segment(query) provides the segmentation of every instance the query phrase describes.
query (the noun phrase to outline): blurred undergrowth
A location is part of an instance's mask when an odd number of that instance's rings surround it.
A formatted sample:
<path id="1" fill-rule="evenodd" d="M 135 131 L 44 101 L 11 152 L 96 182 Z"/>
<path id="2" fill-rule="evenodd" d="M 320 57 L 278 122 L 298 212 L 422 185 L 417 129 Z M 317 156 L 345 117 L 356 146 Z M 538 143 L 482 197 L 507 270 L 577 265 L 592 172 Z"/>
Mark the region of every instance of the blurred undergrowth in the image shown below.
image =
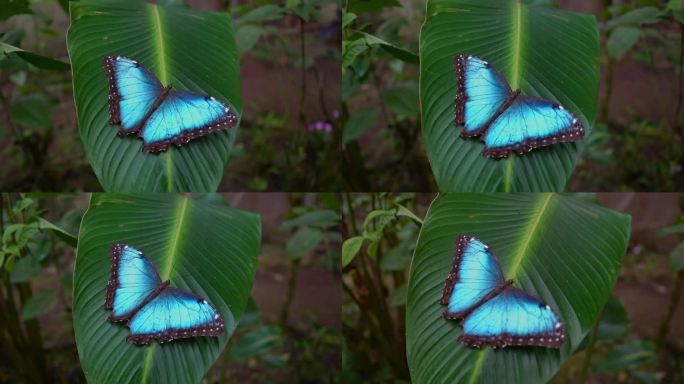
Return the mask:
<path id="1" fill-rule="evenodd" d="M 221 189 L 240 190 L 339 190 L 339 143 L 341 139 L 337 87 L 331 87 L 324 73 L 327 68 L 338 68 L 339 54 L 339 12 L 335 0 L 291 0 L 278 4 L 264 0 L 244 2 L 221 2 L 214 11 L 232 14 L 244 73 L 256 68 L 262 71 L 281 73 L 283 78 L 296 77 L 298 81 L 296 92 L 287 84 L 271 83 L 268 90 L 257 90 L 270 97 L 257 101 L 248 101 L 240 132 Z M 77 130 L 70 72 L 65 37 L 68 26 L 68 1 L 16 0 L 0 9 L 0 158 L 4 162 L 0 174 L 0 185 L 4 191 L 94 191 L 101 189 L 86 159 Z M 166 6 L 188 6 L 185 1 L 159 1 Z M 242 88 L 253 86 L 248 81 Z"/>

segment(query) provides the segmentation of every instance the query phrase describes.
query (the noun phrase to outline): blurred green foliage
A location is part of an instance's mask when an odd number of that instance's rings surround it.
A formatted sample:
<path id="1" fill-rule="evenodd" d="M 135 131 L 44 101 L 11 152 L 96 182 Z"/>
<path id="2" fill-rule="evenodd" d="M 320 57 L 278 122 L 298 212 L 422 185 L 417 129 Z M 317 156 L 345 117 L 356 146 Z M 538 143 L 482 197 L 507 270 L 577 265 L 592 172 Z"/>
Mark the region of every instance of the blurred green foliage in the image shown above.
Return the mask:
<path id="1" fill-rule="evenodd" d="M 363 378 L 364 382 L 409 382 L 410 378 L 401 365 L 405 364 L 404 335 L 404 317 L 406 280 L 423 216 L 434 194 L 359 193 L 345 195 L 342 228 L 344 241 L 342 245 L 343 285 L 344 290 L 342 320 L 345 340 L 342 346 L 342 378 L 348 382 L 357 382 Z M 625 291 L 618 289 L 605 306 L 599 319 L 573 355 L 555 376 L 550 383 L 587 382 L 634 382 L 639 383 L 680 382 L 684 376 L 681 361 L 680 340 L 665 337 L 672 329 L 676 333 L 677 326 L 673 321 L 684 286 L 684 271 L 682 261 L 684 245 L 684 214 L 671 225 L 662 229 L 656 235 L 659 244 L 664 236 L 677 236 L 679 241 L 669 250 L 667 278 L 658 280 L 672 287 L 668 294 L 670 304 L 662 308 L 662 312 L 652 315 L 660 319 L 659 329 L 641 330 L 635 327 L 623 301 L 617 294 Z M 625 261 L 620 279 L 624 282 L 629 280 L 624 273 L 634 273 L 642 262 L 632 258 Z M 664 258 L 652 251 L 646 259 L 660 266 L 658 270 L 662 271 Z M 600 202 L 593 193 L 576 196 Z M 650 285 L 658 272 L 652 270 L 647 277 Z M 684 205 L 684 195 L 679 196 Z M 638 321 L 645 321 L 643 314 Z"/>
<path id="2" fill-rule="evenodd" d="M 345 189 L 356 191 L 379 190 L 430 190 L 434 188 L 424 151 L 420 144 L 420 113 L 418 97 L 418 74 L 417 37 L 424 10 L 423 2 L 400 3 L 396 1 L 368 1 L 348 0 L 342 18 L 342 107 L 343 129 L 343 180 Z"/>
<path id="3" fill-rule="evenodd" d="M 406 382 L 410 380 L 405 353 L 404 318 L 408 275 L 408 270 L 420 227 L 422 223 L 414 213 L 418 206 L 427 203 L 416 199 L 412 193 L 399 194 L 380 193 L 346 195 L 342 228 L 344 242 L 342 246 L 343 286 L 345 292 L 342 315 L 343 332 L 346 342 L 342 351 L 343 366 L 342 377 L 349 379 L 362 377 L 369 382 Z"/>
<path id="4" fill-rule="evenodd" d="M 88 203 L 89 195 L 25 194 L 4 194 L 0 195 L 0 231 L 2 239 L 0 260 L 0 381 L 34 383 L 57 382 L 85 382 L 78 360 L 71 322 L 72 273 L 77 236 L 81 220 Z M 206 377 L 206 382 L 278 382 L 338 382 L 340 352 L 342 335 L 338 330 L 321 325 L 313 314 L 307 321 L 288 321 L 287 317 L 278 319 L 265 319 L 257 303 L 251 298 L 236 331 L 224 353 L 222 359 Z M 265 233 L 276 249 L 282 248 L 281 257 L 271 261 L 269 265 L 323 266 L 339 277 L 339 235 L 340 205 L 335 194 L 294 194 L 288 196 L 293 205 L 286 217 L 278 226 L 277 234 Z M 320 232 L 319 242 L 299 248 L 295 235 L 304 229 Z M 292 295 L 299 289 L 296 278 L 287 290 L 282 290 L 283 311 L 292 304 Z M 223 200 L 223 196 L 214 194 L 205 198 Z M 269 252 L 261 256 L 270 260 L 276 257 Z M 286 258 L 285 248 L 293 249 Z"/>
<path id="5" fill-rule="evenodd" d="M 68 26 L 68 2 L 13 0 L 9 5 L 0 7 L 0 58 L 0 156 L 4 166 L 0 174 L 0 184 L 3 190 L 22 191 L 38 190 L 49 191 L 97 190 L 101 188 L 89 166 L 77 134 L 71 83 L 65 37 Z M 251 101 L 241 123 L 246 129 L 241 130 L 232 159 L 238 161 L 227 172 L 222 189 L 278 190 L 335 190 L 339 184 L 339 138 L 336 133 L 339 124 L 339 105 L 328 101 L 336 98 L 321 98 L 315 108 L 302 98 L 294 110 L 277 113 L 271 109 L 290 97 L 291 91 L 285 84 L 273 84 L 271 97 L 263 106 Z M 267 71 L 276 68 L 284 73 L 301 74 L 301 88 L 308 94 L 328 95 L 326 84 L 310 78 L 320 78 L 321 64 L 339 58 L 339 21 L 334 0 L 290 0 L 277 5 L 270 1 L 260 0 L 237 6 L 222 1 L 218 10 L 228 12 L 234 17 L 239 50 L 245 63 L 255 60 L 263 62 Z M 162 1 L 163 6 L 186 7 L 185 1 Z"/>

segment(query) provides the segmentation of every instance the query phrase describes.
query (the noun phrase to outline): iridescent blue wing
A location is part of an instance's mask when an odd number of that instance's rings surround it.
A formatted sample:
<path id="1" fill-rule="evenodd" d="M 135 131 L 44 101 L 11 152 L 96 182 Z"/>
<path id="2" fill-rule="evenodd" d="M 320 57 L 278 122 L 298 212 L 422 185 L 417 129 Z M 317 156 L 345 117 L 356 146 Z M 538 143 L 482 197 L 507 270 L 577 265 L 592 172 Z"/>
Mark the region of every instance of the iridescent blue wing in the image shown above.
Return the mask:
<path id="1" fill-rule="evenodd" d="M 486 61 L 477 57 L 468 55 L 456 55 L 455 60 L 455 67 L 457 78 L 456 111 L 455 109 L 456 124 L 464 126 L 462 133 L 462 137 L 480 135 L 501 110 L 508 98 L 512 96 L 513 92 L 504 77 Z"/>
<path id="2" fill-rule="evenodd" d="M 560 348 L 565 340 L 565 331 L 559 316 L 546 304 L 537 298 L 519 289 L 513 287 L 509 287 L 485 302 L 475 310 L 468 314 L 463 322 L 463 333 L 458 339 L 464 343 L 478 348 L 487 343 L 494 347 L 519 346 L 540 346 L 554 348 Z"/>
<path id="3" fill-rule="evenodd" d="M 138 62 L 122 56 L 105 56 L 102 61 L 109 84 L 110 123 L 120 125 L 119 133 L 123 135 L 138 131 L 141 125 L 152 109 L 160 96 L 165 89 L 156 77 Z"/>
<path id="4" fill-rule="evenodd" d="M 131 332 L 127 339 L 130 343 L 139 344 L 150 344 L 154 339 L 162 343 L 177 339 L 198 336 L 220 336 L 224 331 L 224 323 L 221 314 L 205 299 L 182 290 L 174 288 L 166 288 L 139 310 L 131 319 L 128 324 Z"/>
<path id="5" fill-rule="evenodd" d="M 465 235 L 461 235 L 457 238 L 454 264 L 447 280 L 440 303 L 444 305 L 448 305 L 444 312 L 444 317 L 449 319 L 462 318 L 475 308 L 481 302 L 494 293 L 497 288 L 503 287 L 505 283 L 504 276 L 498 261 L 485 244 L 477 238 Z"/>
<path id="6" fill-rule="evenodd" d="M 105 309 L 112 310 L 109 319 L 113 321 L 120 321 L 127 320 L 157 292 L 163 286 L 159 275 L 151 261 L 139 250 L 129 245 L 123 244 L 115 244 L 111 247 L 112 265 L 111 274 L 106 290 Z"/>
<path id="7" fill-rule="evenodd" d="M 179 146 L 193 139 L 202 136 L 214 131 L 232 128 L 237 124 L 237 117 L 233 109 L 220 102 L 213 97 L 184 91 L 171 91 L 161 104 L 145 123 L 139 135 L 143 138 L 145 151 L 152 152 L 166 150 L 171 142 Z"/>
<path id="8" fill-rule="evenodd" d="M 518 96 L 489 126 L 482 139 L 485 143 L 484 155 L 496 158 L 508 157 L 512 149 L 520 154 L 522 154 L 536 148 L 558 143 L 580 140 L 584 134 L 584 128 L 576 117 L 562 106 L 538 98 L 523 96 Z"/>

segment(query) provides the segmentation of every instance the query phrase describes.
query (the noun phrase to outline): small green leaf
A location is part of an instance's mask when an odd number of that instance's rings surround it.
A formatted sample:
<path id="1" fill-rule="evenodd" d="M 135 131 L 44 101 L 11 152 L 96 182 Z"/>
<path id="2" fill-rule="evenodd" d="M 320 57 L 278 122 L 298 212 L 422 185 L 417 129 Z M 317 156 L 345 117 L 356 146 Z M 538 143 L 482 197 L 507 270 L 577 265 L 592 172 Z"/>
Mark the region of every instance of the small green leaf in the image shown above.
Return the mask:
<path id="1" fill-rule="evenodd" d="M 372 236 L 368 237 L 370 239 L 377 238 L 387 224 L 391 221 L 396 218 L 397 213 L 397 209 L 390 209 L 386 210 L 382 209 L 372 211 L 368 214 L 364 220 L 363 224 L 364 236 L 368 234 L 372 234 Z"/>
<path id="2" fill-rule="evenodd" d="M 13 239 L 14 234 L 25 226 L 25 224 L 12 224 L 8 226 L 4 229 L 4 230 L 2 238 L 2 241 L 4 245 L 8 245 Z"/>
<path id="3" fill-rule="evenodd" d="M 321 230 L 314 228 L 305 226 L 300 228 L 299 228 L 287 242 L 286 247 L 286 255 L 291 260 L 295 260 L 300 258 L 315 249 L 323 238 L 323 233 Z"/>
<path id="4" fill-rule="evenodd" d="M 12 104 L 10 112 L 11 117 L 14 122 L 27 128 L 34 129 L 48 129 L 52 127 L 52 121 L 50 117 L 50 111 L 54 108 L 55 103 L 42 94 L 35 94 L 21 98 Z"/>
<path id="5" fill-rule="evenodd" d="M 21 212 L 34 205 L 36 201 L 29 197 L 23 197 L 19 202 L 14 205 L 12 209 L 16 213 Z"/>
<path id="6" fill-rule="evenodd" d="M 670 234 L 677 233 L 679 234 L 684 233 L 684 223 L 680 223 L 680 224 L 673 225 L 662 229 L 656 234 L 656 238 L 660 238 L 666 236 Z"/>
<path id="7" fill-rule="evenodd" d="M 41 266 L 39 262 L 30 256 L 26 256 L 18 259 L 13 265 L 10 274 L 10 283 L 23 283 L 28 282 L 34 277 L 39 274 L 41 270 Z"/>
<path id="8" fill-rule="evenodd" d="M 621 300 L 618 296 L 613 295 L 608 301 L 603 310 L 601 320 L 599 324 L 598 335 L 598 340 L 616 340 L 625 337 L 629 331 L 630 323 L 628 314 Z"/>
<path id="9" fill-rule="evenodd" d="M 343 130 L 343 143 L 346 144 L 353 140 L 357 139 L 374 126 L 379 117 L 379 113 L 375 108 L 367 107 L 359 110 L 354 113 L 345 124 Z"/>
<path id="10" fill-rule="evenodd" d="M 389 271 L 396 271 L 403 270 L 410 265 L 413 250 L 415 247 L 415 243 L 417 239 L 417 231 L 414 226 L 410 231 L 407 231 L 408 235 L 402 235 L 406 237 L 396 246 L 391 249 L 382 257 L 380 265 L 382 270 Z M 406 232 L 402 231 L 400 235 Z"/>
<path id="11" fill-rule="evenodd" d="M 342 21 L 342 26 L 343 28 L 347 26 L 355 20 L 356 20 L 358 16 L 356 14 L 349 12 L 348 12 L 344 14 Z"/>
<path id="12" fill-rule="evenodd" d="M 364 239 L 362 236 L 354 236 L 344 241 L 342 245 L 342 266 L 343 268 L 350 264 L 354 259 L 360 250 L 362 245 L 363 245 Z"/>
<path id="13" fill-rule="evenodd" d="M 248 24 L 239 26 L 236 31 L 236 36 L 237 46 L 238 50 L 241 55 L 250 50 L 254 47 L 260 38 L 263 32 L 263 28 L 261 26 L 252 24 Z"/>
<path id="14" fill-rule="evenodd" d="M 370 48 L 365 39 L 363 38 L 353 40 L 349 41 L 346 40 L 342 42 L 342 65 L 343 73 L 349 67 L 353 65 L 358 57 L 365 52 Z"/>
<path id="15" fill-rule="evenodd" d="M 671 268 L 675 271 L 679 271 L 684 270 L 684 240 L 683 242 L 678 243 L 676 247 L 670 252 L 669 257 L 669 264 Z"/>
<path id="16" fill-rule="evenodd" d="M 36 222 L 32 223 L 26 224 L 12 224 L 6 228 L 3 234 L 3 244 L 6 245 L 13 241 L 19 248 L 23 248 L 33 236 L 39 232 L 39 224 Z"/>
<path id="17" fill-rule="evenodd" d="M 398 204 L 396 204 L 396 205 L 398 209 L 396 213 L 397 216 L 404 216 L 409 218 L 414 221 L 418 226 L 422 225 L 423 221 L 407 208 L 402 205 Z"/>
<path id="18" fill-rule="evenodd" d="M 420 114 L 419 105 L 419 100 L 417 84 L 413 83 L 399 83 L 384 91 L 381 98 L 382 102 L 394 113 L 400 118 L 414 119 L 417 120 Z"/>
<path id="19" fill-rule="evenodd" d="M 606 44 L 608 53 L 611 57 L 616 58 L 621 56 L 635 46 L 641 35 L 641 31 L 638 27 L 625 26 L 621 26 L 614 29 L 611 33 Z"/>
<path id="20" fill-rule="evenodd" d="M 266 326 L 253 331 L 240 338 L 234 347 L 231 348 L 229 353 L 231 360 L 243 361 L 253 357 L 256 357 L 264 354 L 282 345 L 283 341 L 283 337 L 282 332 L 278 326 Z"/>
<path id="21" fill-rule="evenodd" d="M 621 26 L 638 26 L 644 24 L 650 24 L 660 22 L 663 14 L 661 11 L 654 7 L 644 7 L 635 9 L 607 22 L 605 28 L 607 30 L 611 30 Z"/>
<path id="22" fill-rule="evenodd" d="M 39 228 L 42 230 L 51 230 L 61 239 L 71 246 L 76 247 L 77 245 L 77 235 L 70 233 L 65 230 L 46 220 L 42 218 L 39 218 Z"/>
<path id="23" fill-rule="evenodd" d="M 70 64 L 68 63 L 33 53 L 12 45 L 6 43 L 0 42 L 0 51 L 3 51 L 7 55 L 14 54 L 26 62 L 31 64 L 40 69 L 51 70 L 70 70 Z"/>
<path id="24" fill-rule="evenodd" d="M 370 239 L 370 243 L 367 247 L 367 253 L 371 258 L 375 258 L 376 255 L 380 244 L 380 240 L 381 240 L 379 236 L 375 236 L 371 237 L 366 237 L 366 239 Z"/>
<path id="25" fill-rule="evenodd" d="M 594 366 L 600 372 L 616 372 L 631 368 L 636 368 L 645 364 L 655 362 L 657 358 L 656 353 L 655 344 L 649 341 L 635 340 L 618 346 L 612 350 Z"/>
<path id="26" fill-rule="evenodd" d="M 391 55 L 396 58 L 400 60 L 408 63 L 417 64 L 421 61 L 418 55 L 404 48 L 397 46 L 386 41 L 376 36 L 363 32 L 358 31 L 359 34 L 365 37 L 366 42 L 369 46 L 378 45 L 384 50 Z"/>
<path id="27" fill-rule="evenodd" d="M 282 18 L 284 14 L 283 8 L 277 5 L 270 4 L 255 8 L 246 14 L 236 19 L 236 24 L 259 23 L 264 21 L 275 20 Z"/>
<path id="28" fill-rule="evenodd" d="M 671 0 L 667 3 L 666 8 L 666 10 L 671 11 L 675 11 L 682 10 L 684 7 L 683 3 L 684 4 L 682 0 Z"/>
<path id="29" fill-rule="evenodd" d="M 27 301 L 22 309 L 21 316 L 21 321 L 26 321 L 34 318 L 50 309 L 57 302 L 57 295 L 55 291 L 42 291 L 36 294 L 35 294 Z"/>

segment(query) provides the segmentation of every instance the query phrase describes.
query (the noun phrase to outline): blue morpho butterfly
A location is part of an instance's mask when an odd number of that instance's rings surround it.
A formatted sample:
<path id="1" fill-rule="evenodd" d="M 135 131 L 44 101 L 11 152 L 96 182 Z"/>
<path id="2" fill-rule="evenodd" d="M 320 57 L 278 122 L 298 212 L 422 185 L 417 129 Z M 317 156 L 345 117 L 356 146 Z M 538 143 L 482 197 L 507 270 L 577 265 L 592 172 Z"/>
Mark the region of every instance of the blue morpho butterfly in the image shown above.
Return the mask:
<path id="1" fill-rule="evenodd" d="M 164 87 L 156 77 L 138 62 L 122 56 L 105 56 L 102 61 L 109 85 L 110 120 L 112 124 L 120 125 L 119 134 L 126 135 L 135 133 L 144 140 L 143 151 L 148 152 L 165 151 L 171 143 L 181 146 L 193 139 L 215 131 L 234 127 L 238 119 L 233 109 L 212 97 L 192 92 L 171 90 L 170 86 Z"/>
<path id="2" fill-rule="evenodd" d="M 454 60 L 457 79 L 455 118 L 456 125 L 464 127 L 461 133 L 463 138 L 481 135 L 480 139 L 485 143 L 484 156 L 495 158 L 505 158 L 513 151 L 522 154 L 536 148 L 558 143 L 580 140 L 584 134 L 584 128 L 576 117 L 561 105 L 534 97 L 521 95 L 521 90 L 512 91 L 502 74 L 486 61 L 475 56 L 458 54 Z"/>
<path id="3" fill-rule="evenodd" d="M 505 280 L 498 260 L 484 243 L 475 237 L 460 235 L 457 240 L 454 265 L 447 279 L 440 303 L 448 306 L 442 315 L 448 319 L 462 319 L 463 333 L 458 339 L 464 344 L 478 348 L 488 343 L 495 348 L 502 348 L 508 346 L 540 346 L 560 349 L 565 339 L 565 331 L 559 316 L 545 303 L 520 289 L 512 287 L 513 280 Z"/>
<path id="4" fill-rule="evenodd" d="M 131 333 L 126 340 L 134 344 L 149 344 L 154 340 L 164 343 L 177 339 L 198 336 L 220 336 L 224 331 L 224 321 L 218 310 L 205 299 L 188 292 L 169 286 L 169 281 L 162 282 L 154 265 L 144 254 L 133 246 L 118 243 L 111 246 L 112 263 L 111 276 L 106 289 L 105 309 L 111 310 L 109 320 L 115 322 L 126 321 Z"/>

